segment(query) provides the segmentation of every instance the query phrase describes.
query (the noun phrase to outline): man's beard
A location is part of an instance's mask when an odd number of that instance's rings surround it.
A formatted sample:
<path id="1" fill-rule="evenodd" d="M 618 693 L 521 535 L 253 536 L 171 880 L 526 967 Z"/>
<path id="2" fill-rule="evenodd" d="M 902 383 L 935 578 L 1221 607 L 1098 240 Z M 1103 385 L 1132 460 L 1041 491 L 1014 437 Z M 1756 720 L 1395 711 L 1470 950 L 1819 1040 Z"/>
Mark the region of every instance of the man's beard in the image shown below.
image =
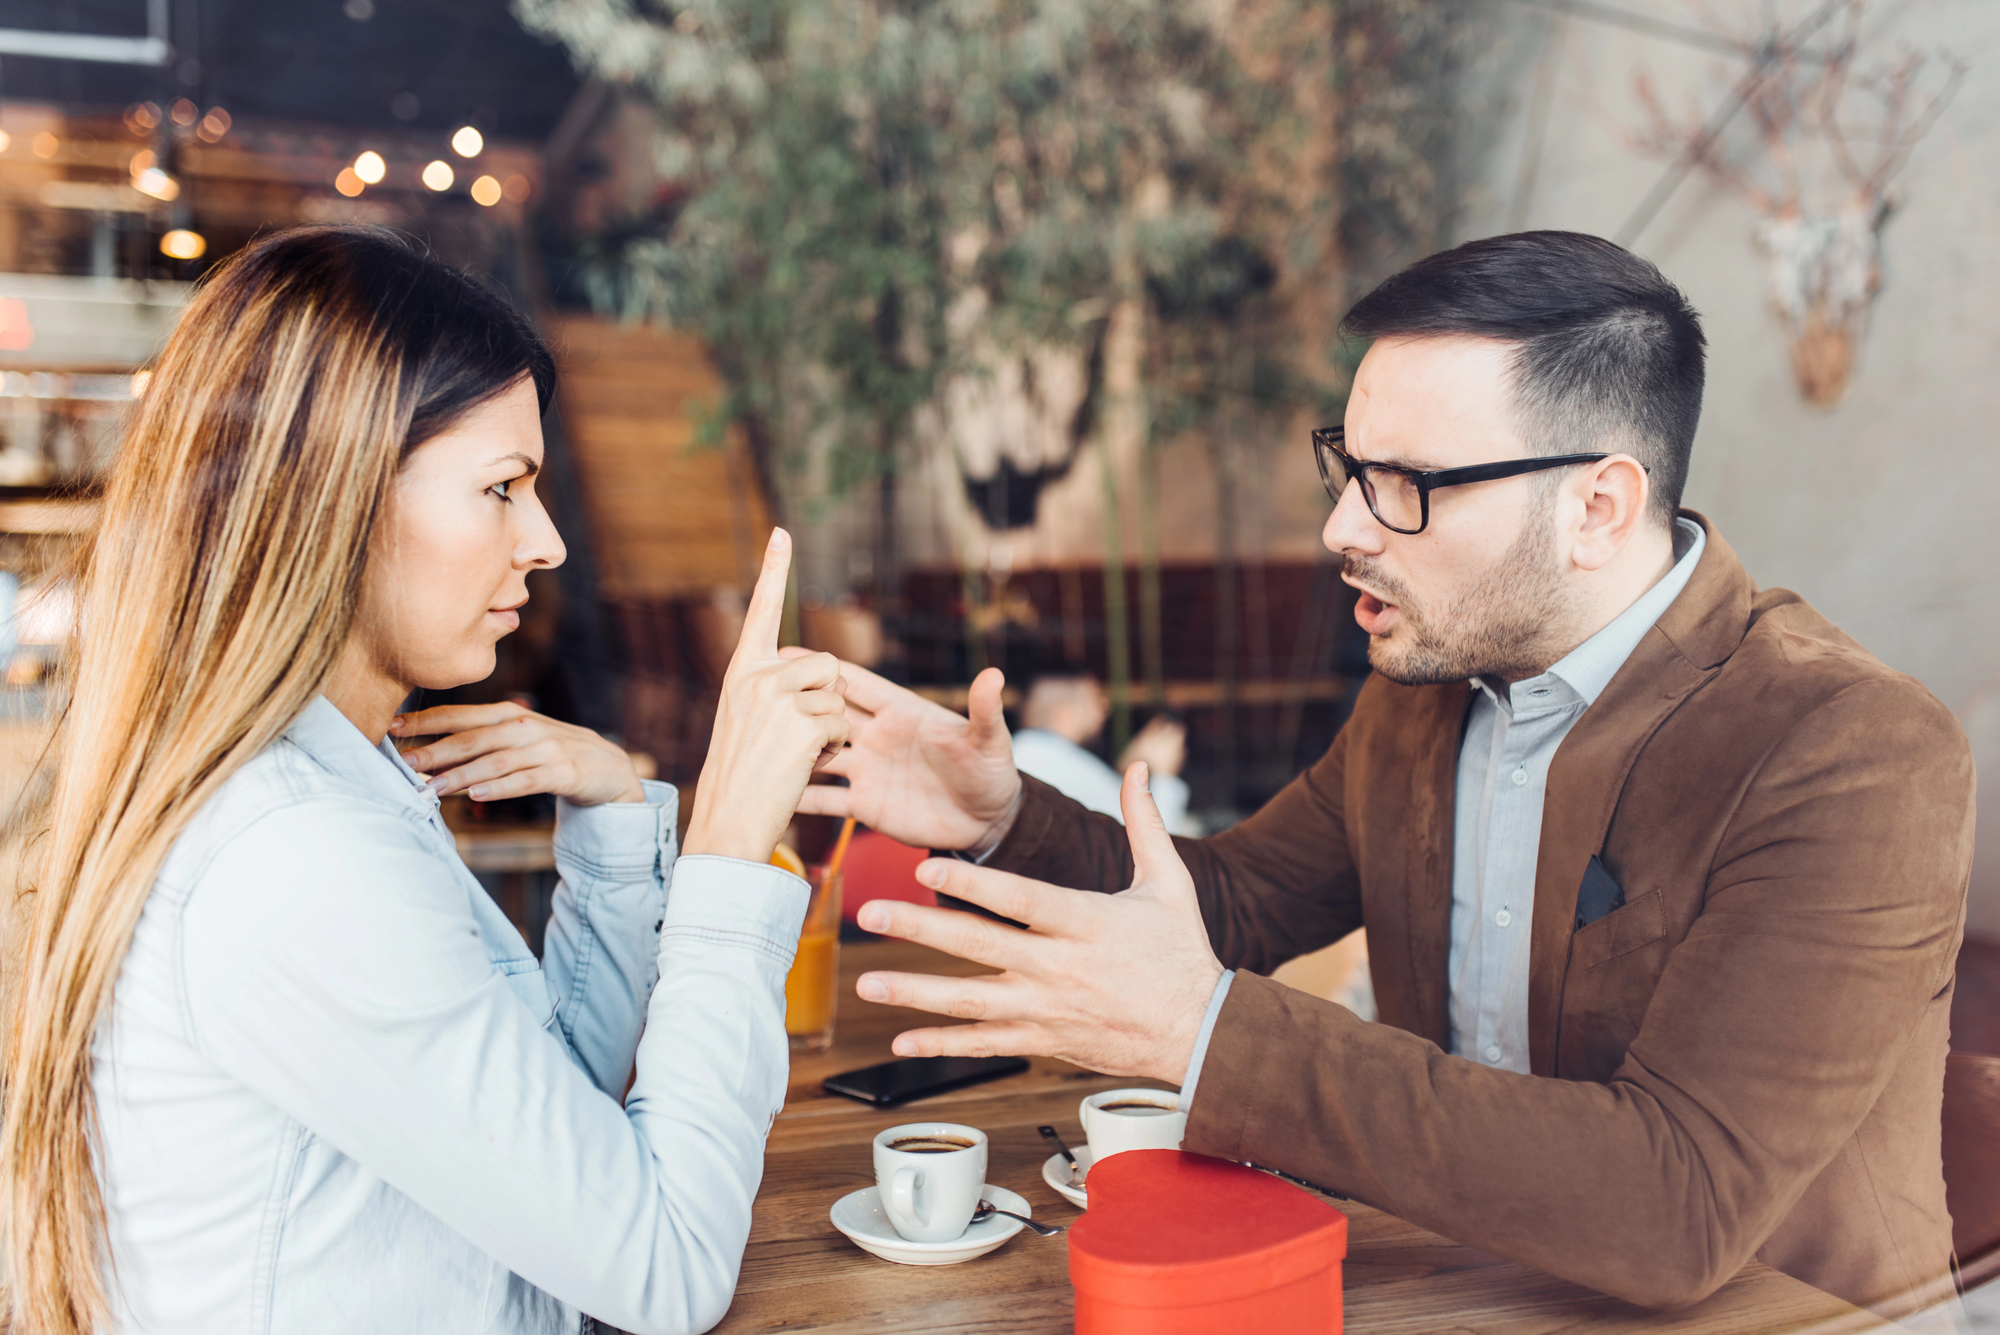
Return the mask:
<path id="1" fill-rule="evenodd" d="M 1370 638 L 1369 659 L 1375 672 L 1404 685 L 1426 685 L 1464 681 L 1481 675 L 1512 682 L 1540 674 L 1556 660 L 1551 648 L 1563 644 L 1569 619 L 1554 555 L 1553 504 L 1537 505 L 1512 547 L 1452 603 L 1433 609 L 1414 603 L 1409 589 L 1367 560 L 1350 553 L 1343 558 L 1343 572 L 1396 606 L 1399 620 L 1391 636 Z"/>

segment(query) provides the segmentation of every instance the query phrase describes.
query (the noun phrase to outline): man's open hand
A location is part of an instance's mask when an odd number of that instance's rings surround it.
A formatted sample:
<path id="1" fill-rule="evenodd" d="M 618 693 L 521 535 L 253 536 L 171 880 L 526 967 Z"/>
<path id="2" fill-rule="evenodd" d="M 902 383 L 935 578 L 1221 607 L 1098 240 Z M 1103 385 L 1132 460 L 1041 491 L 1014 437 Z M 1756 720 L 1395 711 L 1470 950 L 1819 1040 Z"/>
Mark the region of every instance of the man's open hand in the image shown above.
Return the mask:
<path id="1" fill-rule="evenodd" d="M 854 664 L 843 663 L 850 746 L 822 768 L 849 780 L 849 787 L 808 786 L 798 809 L 800 813 L 849 817 L 910 846 L 959 850 L 991 848 L 1005 832 L 1020 801 L 1021 785 L 1002 711 L 1003 676 L 996 668 L 983 671 L 971 685 L 965 718 Z"/>
<path id="2" fill-rule="evenodd" d="M 1000 969 L 1000 973 L 968 978 L 870 971 L 857 981 L 857 994 L 867 1000 L 920 1009 L 978 1023 L 909 1031 L 896 1038 L 892 1050 L 903 1056 L 1032 1054 L 1055 1056 L 1101 1073 L 1183 1082 L 1204 1013 L 1223 971 L 1209 944 L 1192 881 L 1149 795 L 1145 766 L 1136 764 L 1125 776 L 1121 800 L 1136 867 L 1134 886 L 1115 895 L 1079 892 L 950 859 L 931 859 L 917 869 L 920 882 L 1028 925 L 1026 931 L 961 912 L 894 901 L 869 901 L 858 914 L 864 929 L 914 941 Z"/>

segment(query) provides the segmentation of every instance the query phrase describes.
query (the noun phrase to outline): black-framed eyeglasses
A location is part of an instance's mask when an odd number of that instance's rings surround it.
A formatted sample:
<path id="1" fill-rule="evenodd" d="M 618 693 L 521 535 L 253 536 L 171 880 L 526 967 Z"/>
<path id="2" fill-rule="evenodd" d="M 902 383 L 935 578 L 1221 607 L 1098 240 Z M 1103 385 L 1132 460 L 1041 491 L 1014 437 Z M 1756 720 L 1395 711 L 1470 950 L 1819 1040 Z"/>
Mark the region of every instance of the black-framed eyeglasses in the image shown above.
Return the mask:
<path id="1" fill-rule="evenodd" d="M 1335 426 L 1312 431 L 1312 442 L 1321 477 L 1336 506 L 1349 481 L 1359 481 L 1364 500 L 1376 520 L 1391 531 L 1412 536 L 1428 527 L 1430 493 L 1436 488 L 1508 478 L 1547 469 L 1597 462 L 1612 456 L 1606 452 L 1533 457 L 1441 470 L 1421 470 L 1354 459 L 1344 451 L 1344 427 Z"/>

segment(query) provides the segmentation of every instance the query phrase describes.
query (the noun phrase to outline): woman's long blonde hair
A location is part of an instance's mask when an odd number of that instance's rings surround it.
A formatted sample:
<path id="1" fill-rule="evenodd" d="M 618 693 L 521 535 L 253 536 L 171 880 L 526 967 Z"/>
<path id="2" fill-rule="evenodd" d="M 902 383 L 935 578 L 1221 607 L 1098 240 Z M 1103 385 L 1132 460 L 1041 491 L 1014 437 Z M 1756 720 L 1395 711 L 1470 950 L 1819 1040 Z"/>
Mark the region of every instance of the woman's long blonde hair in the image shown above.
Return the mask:
<path id="1" fill-rule="evenodd" d="M 0 1155 L 7 1304 L 15 1335 L 96 1335 L 109 1318 L 104 1204 L 93 1156 L 92 1046 L 138 920 L 165 857 L 194 814 L 249 760 L 277 739 L 323 686 L 351 628 L 372 532 L 405 455 L 469 408 L 532 374 L 545 406 L 553 384 L 548 355 L 526 322 L 494 294 L 384 231 L 328 226 L 266 237 L 218 268 L 198 291 L 160 357 L 105 489 L 99 528 L 77 564 L 78 622 L 70 652 L 68 698 L 48 752 L 47 804 L 20 902 L 20 981 L 7 1023 Z"/>

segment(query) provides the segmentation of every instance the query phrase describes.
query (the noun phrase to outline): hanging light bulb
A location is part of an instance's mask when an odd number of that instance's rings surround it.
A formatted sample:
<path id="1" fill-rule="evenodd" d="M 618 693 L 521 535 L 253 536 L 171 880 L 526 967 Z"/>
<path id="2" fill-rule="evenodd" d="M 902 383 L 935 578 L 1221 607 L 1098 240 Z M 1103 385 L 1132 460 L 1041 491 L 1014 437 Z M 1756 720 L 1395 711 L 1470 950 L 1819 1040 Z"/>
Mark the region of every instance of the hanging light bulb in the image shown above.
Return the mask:
<path id="1" fill-rule="evenodd" d="M 359 180 L 367 184 L 378 184 L 386 177 L 386 162 L 380 154 L 373 150 L 363 151 L 355 160 L 351 169 Z"/>
<path id="2" fill-rule="evenodd" d="M 483 136 L 477 128 L 467 125 L 457 130 L 451 140 L 451 147 L 459 156 L 467 158 L 476 157 L 483 149 Z"/>

